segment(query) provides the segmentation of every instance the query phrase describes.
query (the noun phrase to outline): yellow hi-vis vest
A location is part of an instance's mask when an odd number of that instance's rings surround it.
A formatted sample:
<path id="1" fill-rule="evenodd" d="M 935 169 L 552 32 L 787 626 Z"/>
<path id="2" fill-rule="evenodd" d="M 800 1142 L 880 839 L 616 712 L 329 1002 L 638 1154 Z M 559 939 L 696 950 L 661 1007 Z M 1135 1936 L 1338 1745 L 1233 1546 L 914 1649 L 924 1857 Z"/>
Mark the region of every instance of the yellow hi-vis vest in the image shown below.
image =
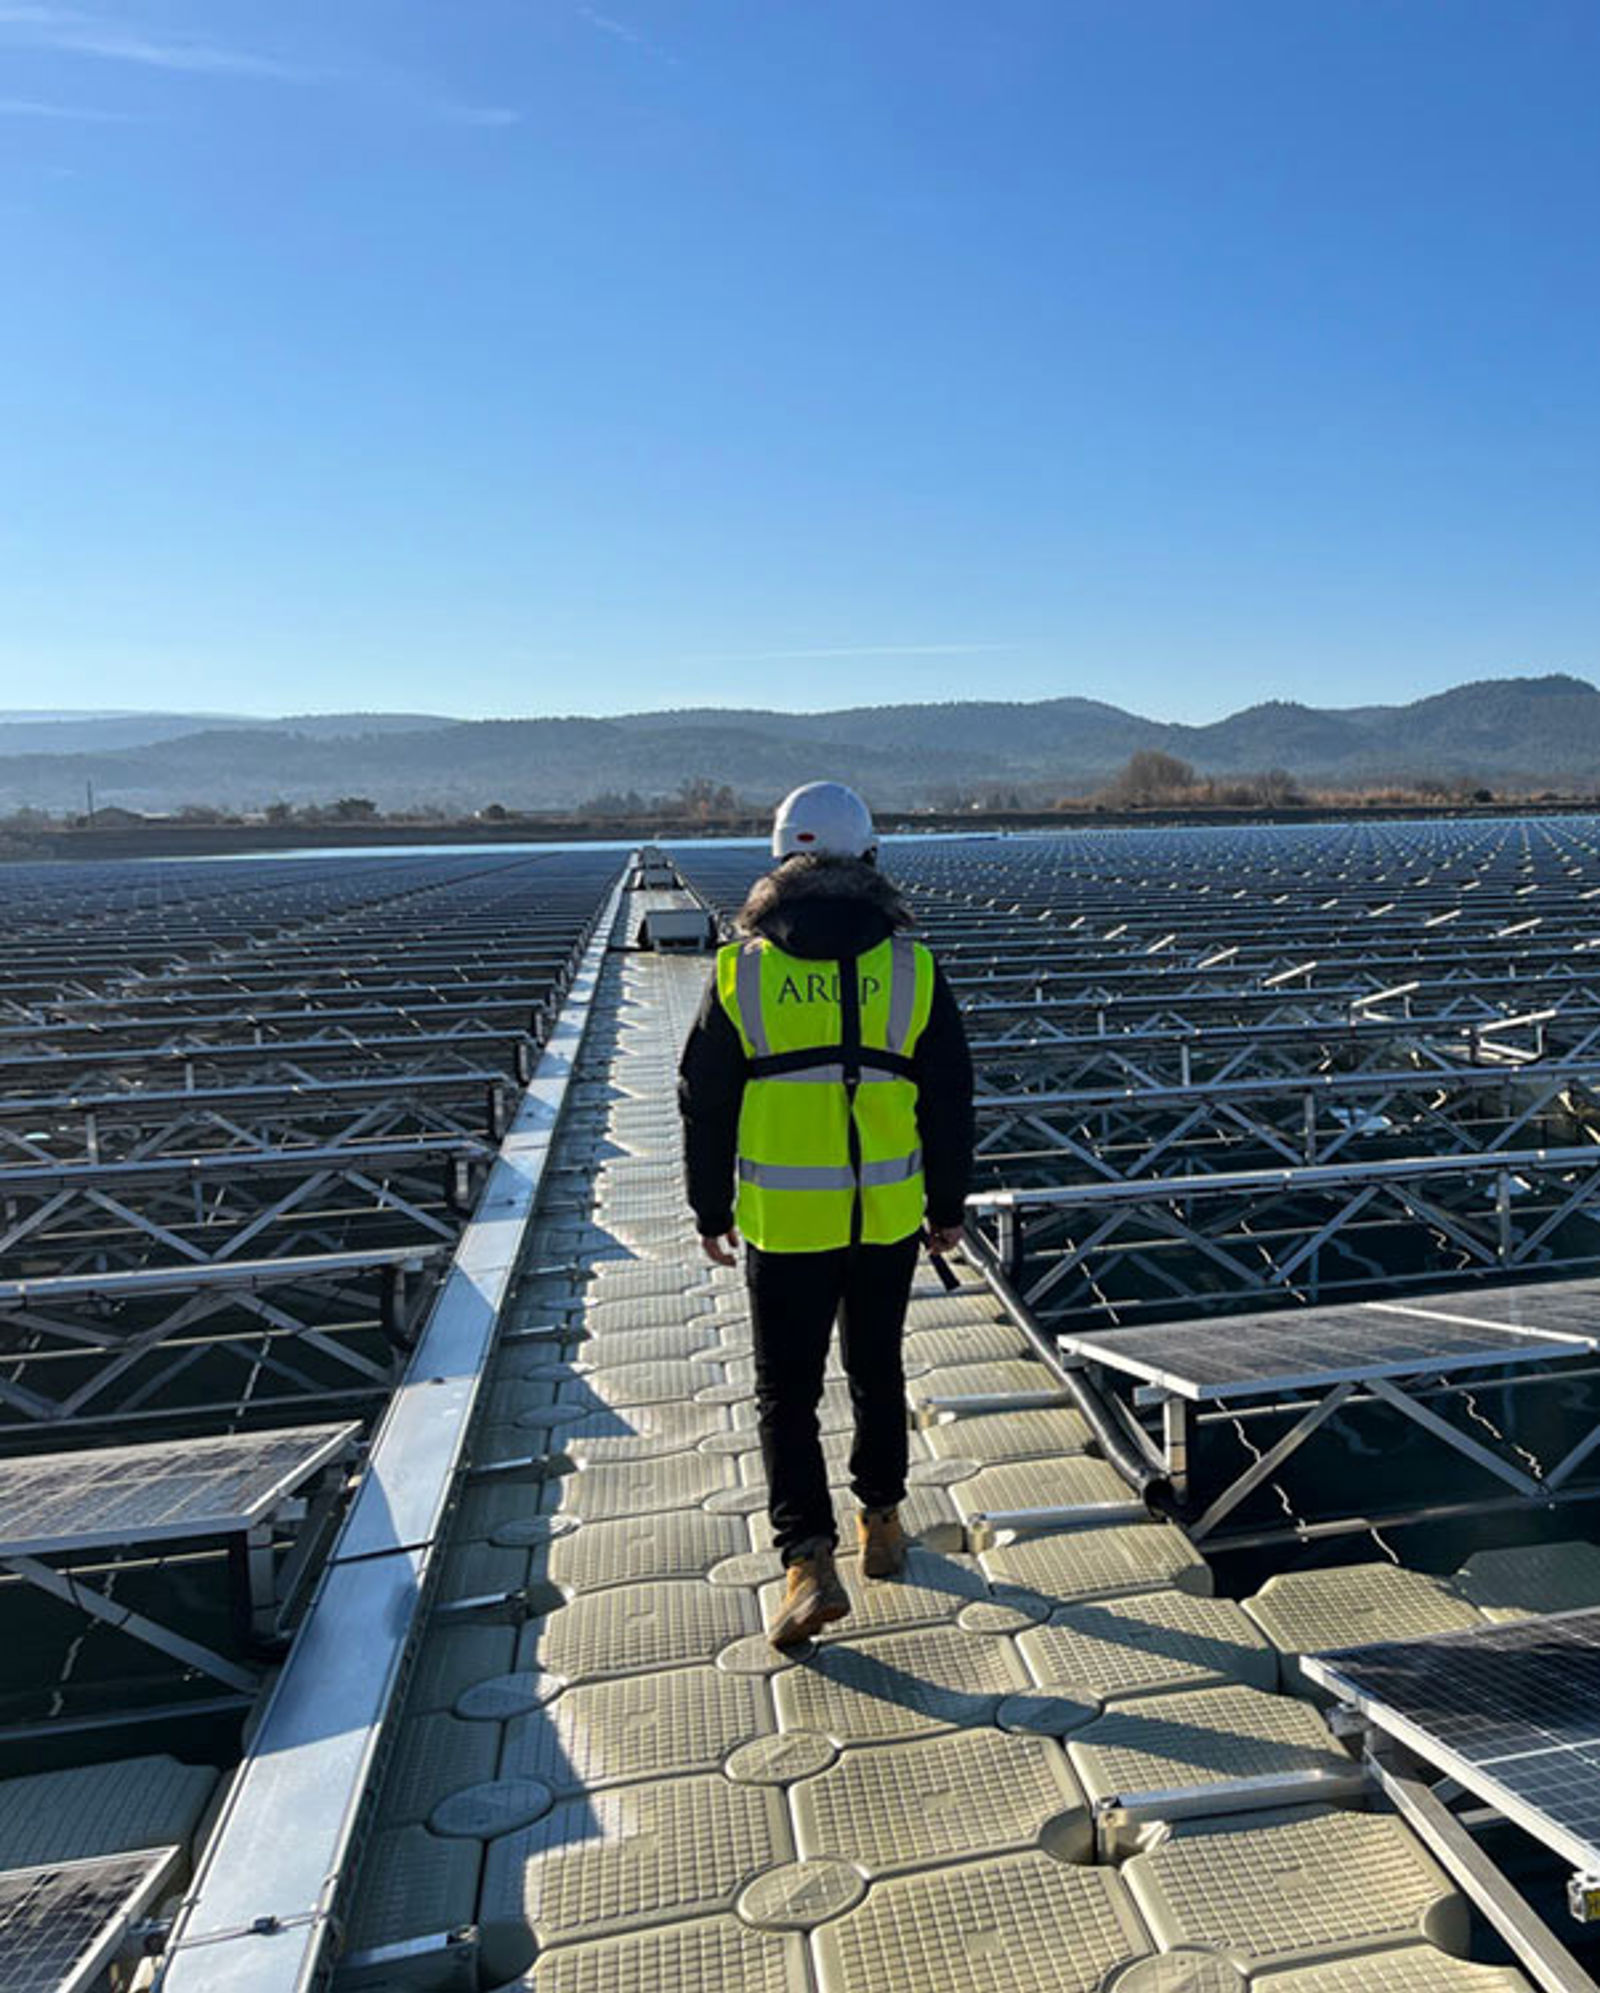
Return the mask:
<path id="1" fill-rule="evenodd" d="M 849 963 L 795 957 L 762 938 L 729 944 L 718 951 L 718 998 L 738 1031 L 749 1062 L 739 1122 L 737 1224 L 748 1242 L 767 1252 L 799 1252 L 898 1242 L 920 1229 L 924 1213 L 924 1187 L 911 1058 L 931 1011 L 934 963 L 925 945 L 896 934 Z M 840 970 L 856 979 L 855 1005 Z"/>

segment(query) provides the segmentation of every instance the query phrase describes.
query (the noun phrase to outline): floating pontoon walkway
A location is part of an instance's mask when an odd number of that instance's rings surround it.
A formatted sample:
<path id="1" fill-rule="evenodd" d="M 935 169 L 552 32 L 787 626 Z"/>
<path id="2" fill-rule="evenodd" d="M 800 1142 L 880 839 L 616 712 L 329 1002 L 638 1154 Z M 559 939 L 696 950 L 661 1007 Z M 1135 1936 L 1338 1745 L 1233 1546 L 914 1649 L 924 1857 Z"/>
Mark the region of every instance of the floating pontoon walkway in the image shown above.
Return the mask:
<path id="1" fill-rule="evenodd" d="M 1179 1527 L 1147 1516 L 1092 1445 L 1089 1428 L 970 1269 L 955 1295 L 920 1279 L 907 1342 L 913 1469 L 908 1521 L 921 1540 L 902 1581 L 867 1585 L 844 1560 L 855 1611 L 810 1650 L 780 1658 L 763 1637 L 780 1581 L 767 1538 L 743 1284 L 699 1257 L 681 1201 L 673 1068 L 707 973 L 706 959 L 631 951 L 646 895 L 623 898 L 513 1294 L 502 1312 L 462 1477 L 397 1716 L 384 1725 L 354 1861 L 309 1956 L 341 1988 L 519 1988 L 531 1993 L 1221 1993 L 1503 1993 L 1526 1984 L 1513 1969 L 1467 1962 L 1467 1904 L 1398 1817 L 1369 1810 L 1361 1765 L 1332 1736 L 1265 1622 L 1212 1593 L 1209 1567 Z M 219 1929 L 209 1963 L 193 1917 L 168 1970 L 172 1986 L 312 1985 L 269 1966 L 280 1932 Z M 825 1445 L 846 1526 L 849 1394 L 835 1367 L 822 1404 Z M 981 1518 L 1041 1507 L 1055 1512 L 1045 1533 L 993 1535 Z M 1478 1620 L 1478 1608 L 1438 1580 L 1449 1624 Z"/>

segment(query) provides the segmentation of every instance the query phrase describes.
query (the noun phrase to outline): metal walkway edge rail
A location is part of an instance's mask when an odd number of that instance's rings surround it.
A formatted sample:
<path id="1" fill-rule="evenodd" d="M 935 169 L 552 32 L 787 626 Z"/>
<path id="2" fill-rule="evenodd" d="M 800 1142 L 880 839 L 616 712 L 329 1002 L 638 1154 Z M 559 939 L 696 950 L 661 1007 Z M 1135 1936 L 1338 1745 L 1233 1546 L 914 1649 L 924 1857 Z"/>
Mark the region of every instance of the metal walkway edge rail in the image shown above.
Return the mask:
<path id="1" fill-rule="evenodd" d="M 622 900 L 624 869 L 608 894 L 566 998 L 410 1364 L 373 1441 L 368 1463 L 292 1652 L 271 1693 L 174 1926 L 160 1985 L 163 1993 L 299 1993 L 315 1984 L 332 1924 L 331 1913 L 386 1719 L 391 1712 L 427 1586 L 484 1369 L 539 1189 Z"/>

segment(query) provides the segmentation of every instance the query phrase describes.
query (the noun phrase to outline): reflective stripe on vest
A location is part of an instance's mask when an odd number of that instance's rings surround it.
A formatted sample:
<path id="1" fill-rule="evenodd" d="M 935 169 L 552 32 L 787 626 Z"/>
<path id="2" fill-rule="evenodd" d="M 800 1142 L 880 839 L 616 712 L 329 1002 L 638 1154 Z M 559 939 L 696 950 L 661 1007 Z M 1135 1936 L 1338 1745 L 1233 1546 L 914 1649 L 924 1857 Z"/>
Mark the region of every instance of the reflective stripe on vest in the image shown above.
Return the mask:
<path id="1" fill-rule="evenodd" d="M 758 945 L 749 942 L 741 948 L 738 959 L 736 981 L 739 1015 L 753 1054 L 759 1057 L 768 1056 L 771 1048 L 767 1041 L 762 1004 L 762 975 L 761 952 Z"/>
<path id="2" fill-rule="evenodd" d="M 891 969 L 889 1018 L 885 1049 L 894 1053 L 903 1053 L 912 1028 L 917 996 L 917 973 L 916 944 L 908 936 L 896 934 L 890 941 Z"/>
<path id="3" fill-rule="evenodd" d="M 857 979 L 862 1057 L 855 1084 L 847 1084 L 841 1050 L 840 963 L 794 957 L 762 939 L 728 945 L 718 955 L 716 991 L 754 1067 L 746 1082 L 740 1113 L 737 1223 L 753 1245 L 768 1251 L 826 1251 L 852 1242 L 890 1243 L 916 1232 L 923 1219 L 922 1160 L 916 1114 L 917 1089 L 908 1064 L 932 1008 L 933 962 L 925 946 L 897 934 L 842 968 Z M 762 1071 L 763 1061 L 776 1061 L 779 1070 Z"/>
<path id="4" fill-rule="evenodd" d="M 738 1168 L 740 1179 L 767 1189 L 790 1190 L 854 1190 L 856 1174 L 848 1164 L 841 1167 L 755 1163 L 741 1157 Z M 878 1186 L 904 1182 L 921 1175 L 922 1153 L 919 1147 L 906 1157 L 862 1163 L 861 1181 L 864 1186 Z"/>

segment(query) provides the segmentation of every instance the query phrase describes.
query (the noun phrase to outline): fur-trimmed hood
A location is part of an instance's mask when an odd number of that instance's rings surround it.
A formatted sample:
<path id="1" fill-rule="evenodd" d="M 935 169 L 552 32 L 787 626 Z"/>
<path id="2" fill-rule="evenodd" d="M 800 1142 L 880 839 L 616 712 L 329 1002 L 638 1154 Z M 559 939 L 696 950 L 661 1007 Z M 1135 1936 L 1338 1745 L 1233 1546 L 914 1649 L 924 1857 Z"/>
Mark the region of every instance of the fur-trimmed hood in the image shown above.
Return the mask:
<path id="1" fill-rule="evenodd" d="M 898 890 L 871 862 L 845 858 L 800 856 L 791 858 L 757 881 L 736 920 L 740 933 L 764 937 L 787 952 L 811 959 L 852 958 L 875 946 L 894 931 L 913 924 Z"/>

